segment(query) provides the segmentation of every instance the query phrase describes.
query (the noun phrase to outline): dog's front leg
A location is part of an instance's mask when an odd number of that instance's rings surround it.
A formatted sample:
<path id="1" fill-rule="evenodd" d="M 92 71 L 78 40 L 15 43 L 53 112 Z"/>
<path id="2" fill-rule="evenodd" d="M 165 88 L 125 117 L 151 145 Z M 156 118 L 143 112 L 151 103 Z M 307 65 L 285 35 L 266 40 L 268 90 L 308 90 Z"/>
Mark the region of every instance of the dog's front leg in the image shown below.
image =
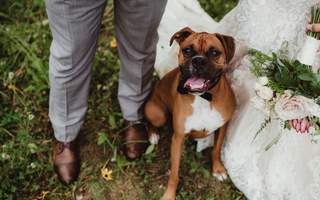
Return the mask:
<path id="1" fill-rule="evenodd" d="M 220 127 L 217 139 L 216 138 L 215 143 L 213 149 L 211 153 L 212 157 L 212 166 L 213 176 L 217 178 L 220 181 L 226 180 L 227 178 L 227 172 L 221 160 L 221 147 L 223 142 L 227 127 L 227 123 L 226 123 L 221 127 Z"/>
<path id="2" fill-rule="evenodd" d="M 163 196 L 164 199 L 169 200 L 174 200 L 176 195 L 176 191 L 179 181 L 178 175 L 179 171 L 179 167 L 182 154 L 183 150 L 184 143 L 185 141 L 185 137 L 181 137 L 180 134 L 174 133 L 172 138 L 171 153 L 171 171 L 168 183 L 167 189 L 164 195 Z"/>

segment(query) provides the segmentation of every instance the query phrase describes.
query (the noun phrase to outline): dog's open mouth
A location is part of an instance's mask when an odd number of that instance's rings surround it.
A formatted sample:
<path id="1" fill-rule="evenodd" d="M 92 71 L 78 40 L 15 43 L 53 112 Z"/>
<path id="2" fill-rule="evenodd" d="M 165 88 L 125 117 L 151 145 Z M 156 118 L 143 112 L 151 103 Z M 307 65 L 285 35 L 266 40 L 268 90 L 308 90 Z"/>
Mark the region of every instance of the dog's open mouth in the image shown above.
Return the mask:
<path id="1" fill-rule="evenodd" d="M 185 82 L 183 87 L 188 89 L 189 91 L 189 93 L 205 93 L 208 88 L 210 84 L 211 80 L 207 80 L 202 77 L 198 76 L 194 76 L 190 78 Z"/>

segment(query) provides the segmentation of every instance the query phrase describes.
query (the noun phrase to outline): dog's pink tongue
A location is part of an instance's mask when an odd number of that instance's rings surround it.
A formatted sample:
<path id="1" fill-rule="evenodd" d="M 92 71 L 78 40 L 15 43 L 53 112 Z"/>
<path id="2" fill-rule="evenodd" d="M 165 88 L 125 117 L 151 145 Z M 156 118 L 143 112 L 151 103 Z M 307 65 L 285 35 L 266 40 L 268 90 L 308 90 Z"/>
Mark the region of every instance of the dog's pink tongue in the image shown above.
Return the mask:
<path id="1" fill-rule="evenodd" d="M 192 89 L 195 88 L 202 88 L 205 81 L 205 79 L 201 77 L 197 76 L 192 76 L 194 77 L 189 78 L 184 85 L 184 87 L 190 86 Z"/>

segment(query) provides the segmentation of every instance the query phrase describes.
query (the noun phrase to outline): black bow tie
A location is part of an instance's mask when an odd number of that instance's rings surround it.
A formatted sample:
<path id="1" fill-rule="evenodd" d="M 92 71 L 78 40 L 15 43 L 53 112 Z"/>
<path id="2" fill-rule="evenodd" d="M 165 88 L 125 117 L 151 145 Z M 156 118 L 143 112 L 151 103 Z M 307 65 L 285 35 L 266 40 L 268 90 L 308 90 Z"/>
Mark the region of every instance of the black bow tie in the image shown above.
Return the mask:
<path id="1" fill-rule="evenodd" d="M 216 86 L 220 79 L 222 75 L 222 68 L 214 77 L 212 80 L 212 84 L 208 89 L 207 91 L 211 90 L 212 88 Z M 182 78 L 179 83 L 177 90 L 180 94 L 188 94 L 188 89 L 183 87 L 185 82 L 183 78 Z M 213 100 L 212 99 L 212 94 L 208 92 L 206 92 L 202 94 L 199 96 L 209 101 Z"/>

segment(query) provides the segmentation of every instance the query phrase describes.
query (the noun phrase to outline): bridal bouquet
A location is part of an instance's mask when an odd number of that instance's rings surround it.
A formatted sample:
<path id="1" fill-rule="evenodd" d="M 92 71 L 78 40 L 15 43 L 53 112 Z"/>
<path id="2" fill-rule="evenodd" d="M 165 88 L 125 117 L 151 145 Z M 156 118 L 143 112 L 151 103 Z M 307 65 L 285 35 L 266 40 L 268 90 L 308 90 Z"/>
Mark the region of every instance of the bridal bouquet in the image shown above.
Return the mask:
<path id="1" fill-rule="evenodd" d="M 319 46 L 320 33 L 313 33 L 309 31 L 308 35 L 317 41 L 309 43 L 308 38 L 303 48 L 299 54 L 297 60 L 290 60 L 288 54 L 288 42 L 284 42 L 278 53 L 272 52 L 272 57 L 252 48 L 247 54 L 252 65 L 249 70 L 259 79 L 253 85 L 256 95 L 251 101 L 256 108 L 267 116 L 266 122 L 261 124 L 261 127 L 255 135 L 253 141 L 272 119 L 279 119 L 280 127 L 277 135 L 270 144 L 266 147 L 266 151 L 274 144 L 278 142 L 284 129 L 293 129 L 297 132 L 310 134 L 311 142 L 318 143 L 320 136 L 320 74 L 313 73 L 309 65 L 313 64 L 315 54 Z M 320 8 L 312 7 L 312 18 L 311 23 L 316 23 L 320 20 L 319 16 L 320 12 Z M 311 51 L 314 52 L 312 57 L 309 56 Z"/>

